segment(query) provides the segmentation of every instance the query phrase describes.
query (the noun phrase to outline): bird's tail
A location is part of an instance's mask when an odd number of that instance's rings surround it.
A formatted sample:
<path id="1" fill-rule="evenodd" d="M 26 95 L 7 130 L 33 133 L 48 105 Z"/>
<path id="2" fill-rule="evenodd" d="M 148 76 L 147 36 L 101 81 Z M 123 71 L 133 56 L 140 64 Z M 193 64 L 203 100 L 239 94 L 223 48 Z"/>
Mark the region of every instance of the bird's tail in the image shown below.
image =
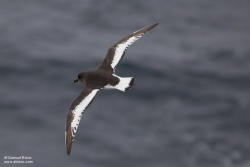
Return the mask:
<path id="1" fill-rule="evenodd" d="M 126 91 L 132 88 L 134 84 L 134 78 L 132 77 L 127 77 L 121 78 L 123 77 L 115 76 L 118 77 L 120 81 L 119 82 L 115 87 L 117 89 L 125 92 Z"/>

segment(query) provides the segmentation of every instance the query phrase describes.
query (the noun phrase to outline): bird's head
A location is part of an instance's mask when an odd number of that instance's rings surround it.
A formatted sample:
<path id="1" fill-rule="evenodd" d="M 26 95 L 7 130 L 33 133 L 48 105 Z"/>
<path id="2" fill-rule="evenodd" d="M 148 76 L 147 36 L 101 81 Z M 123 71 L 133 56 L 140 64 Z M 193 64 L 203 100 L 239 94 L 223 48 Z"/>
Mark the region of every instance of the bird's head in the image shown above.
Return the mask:
<path id="1" fill-rule="evenodd" d="M 78 77 L 75 81 L 74 79 L 74 83 L 79 82 L 83 82 L 81 83 L 85 84 L 84 73 L 83 71 L 82 73 L 80 73 L 79 72 Z"/>

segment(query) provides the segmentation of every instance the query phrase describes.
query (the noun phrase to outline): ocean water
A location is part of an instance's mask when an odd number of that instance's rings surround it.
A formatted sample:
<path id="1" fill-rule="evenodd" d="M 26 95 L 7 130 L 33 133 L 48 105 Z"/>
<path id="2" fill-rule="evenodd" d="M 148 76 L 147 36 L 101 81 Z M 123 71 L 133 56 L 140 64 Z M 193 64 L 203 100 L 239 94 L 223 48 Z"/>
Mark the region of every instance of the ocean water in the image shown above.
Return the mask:
<path id="1" fill-rule="evenodd" d="M 246 0 L 230 0 L 212 1 L 186 0 L 154 1 L 145 0 L 133 1 L 105 1 L 75 0 L 71 1 L 59 0 L 31 0 L 17 1 L 0 1 L 0 105 L 1 115 L 0 166 L 14 167 L 21 166 L 34 166 L 38 167 L 53 166 L 132 167 L 136 166 L 143 167 L 250 167 L 250 47 L 250 32 L 249 11 L 250 2 Z M 118 91 L 100 91 L 94 101 L 84 114 L 75 138 L 70 157 L 66 155 L 64 143 L 65 120 L 70 104 L 85 85 L 73 83 L 79 72 L 96 68 L 102 61 L 108 48 L 117 41 L 134 31 L 157 22 L 161 23 L 129 47 L 124 58 L 117 67 L 116 74 L 125 77 L 135 77 L 135 86 L 125 93 Z M 8 158 L 20 156 L 30 157 L 33 164 L 5 164 L 5 160 L 14 161 Z"/>

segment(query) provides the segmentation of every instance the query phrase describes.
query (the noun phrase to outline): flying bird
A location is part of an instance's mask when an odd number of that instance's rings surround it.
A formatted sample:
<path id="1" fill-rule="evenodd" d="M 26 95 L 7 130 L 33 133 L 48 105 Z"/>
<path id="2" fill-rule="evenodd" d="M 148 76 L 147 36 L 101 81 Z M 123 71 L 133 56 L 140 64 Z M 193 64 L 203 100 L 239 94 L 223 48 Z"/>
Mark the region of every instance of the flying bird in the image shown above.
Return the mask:
<path id="1" fill-rule="evenodd" d="M 90 71 L 82 72 L 78 74 L 78 78 L 73 83 L 79 82 L 83 83 L 85 86 L 81 93 L 79 95 L 70 105 L 66 120 L 65 141 L 66 150 L 68 157 L 70 154 L 75 135 L 81 118 L 84 111 L 87 109 L 94 99 L 99 90 L 104 89 L 117 89 L 124 92 L 132 88 L 134 84 L 134 77 L 120 77 L 115 75 L 115 71 L 117 64 L 121 61 L 125 54 L 127 48 L 146 33 L 160 23 L 157 23 L 150 26 L 145 27 L 123 38 L 116 43 L 108 49 L 106 56 L 100 65 L 94 70 Z"/>

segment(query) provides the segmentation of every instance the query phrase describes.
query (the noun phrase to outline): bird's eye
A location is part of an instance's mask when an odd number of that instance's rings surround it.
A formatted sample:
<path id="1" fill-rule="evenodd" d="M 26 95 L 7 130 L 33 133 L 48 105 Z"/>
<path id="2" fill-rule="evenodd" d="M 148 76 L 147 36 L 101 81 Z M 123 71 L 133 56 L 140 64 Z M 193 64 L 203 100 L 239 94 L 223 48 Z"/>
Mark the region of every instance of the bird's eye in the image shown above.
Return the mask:
<path id="1" fill-rule="evenodd" d="M 78 76 L 78 79 L 82 78 L 81 77 L 80 73 Z"/>

